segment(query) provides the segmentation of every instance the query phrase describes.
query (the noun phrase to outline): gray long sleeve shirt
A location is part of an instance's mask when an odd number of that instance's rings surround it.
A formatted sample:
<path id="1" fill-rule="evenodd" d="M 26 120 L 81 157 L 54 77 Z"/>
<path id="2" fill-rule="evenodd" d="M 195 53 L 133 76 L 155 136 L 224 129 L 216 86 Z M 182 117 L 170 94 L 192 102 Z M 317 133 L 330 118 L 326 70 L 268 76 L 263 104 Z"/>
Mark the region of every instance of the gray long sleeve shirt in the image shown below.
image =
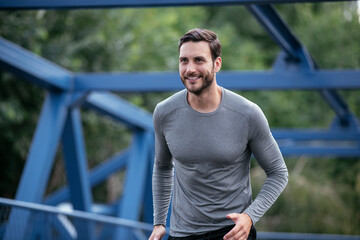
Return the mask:
<path id="1" fill-rule="evenodd" d="M 277 144 L 270 132 L 267 120 L 259 107 L 248 100 L 222 87 L 222 96 L 220 106 L 212 113 L 200 113 L 191 108 L 187 101 L 187 90 L 180 91 L 164 101 L 158 104 L 154 112 L 155 144 L 155 160 L 153 178 L 154 224 L 165 224 L 172 192 L 172 208 L 170 222 L 170 235 L 180 237 L 212 231 L 233 224 L 231 220 L 227 219 L 226 215 L 233 212 L 239 213 L 246 212 L 255 224 L 271 206 L 286 186 L 288 179 L 288 171 Z M 250 180 L 250 160 L 252 153 L 267 175 L 266 181 L 256 199 L 252 202 L 252 196 Z"/>

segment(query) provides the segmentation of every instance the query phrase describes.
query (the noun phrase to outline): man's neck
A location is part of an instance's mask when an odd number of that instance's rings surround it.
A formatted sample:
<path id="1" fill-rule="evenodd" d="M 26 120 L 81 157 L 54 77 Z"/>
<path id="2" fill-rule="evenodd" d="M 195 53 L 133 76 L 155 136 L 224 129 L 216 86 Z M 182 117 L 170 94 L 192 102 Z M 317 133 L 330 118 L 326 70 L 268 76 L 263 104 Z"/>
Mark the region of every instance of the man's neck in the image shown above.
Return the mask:
<path id="1" fill-rule="evenodd" d="M 219 106 L 221 102 L 222 92 L 221 88 L 217 85 L 215 81 L 214 80 L 214 85 L 199 95 L 189 92 L 188 93 L 187 99 L 190 106 L 195 110 L 202 113 L 209 113 L 215 111 Z"/>

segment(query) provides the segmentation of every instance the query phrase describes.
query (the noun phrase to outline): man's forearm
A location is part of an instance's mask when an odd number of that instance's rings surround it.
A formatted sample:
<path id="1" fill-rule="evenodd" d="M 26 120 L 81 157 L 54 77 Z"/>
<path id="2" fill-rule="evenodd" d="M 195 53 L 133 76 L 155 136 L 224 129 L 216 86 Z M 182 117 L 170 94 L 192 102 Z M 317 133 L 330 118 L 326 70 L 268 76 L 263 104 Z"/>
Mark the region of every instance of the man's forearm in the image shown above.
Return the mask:
<path id="1" fill-rule="evenodd" d="M 252 203 L 244 212 L 250 216 L 254 224 L 259 220 L 272 205 L 276 200 L 282 192 L 286 186 L 288 181 L 288 172 L 285 163 L 282 168 L 273 173 L 268 175 L 265 182 L 262 187 L 259 193 L 255 199 Z"/>
<path id="2" fill-rule="evenodd" d="M 154 219 L 154 225 L 158 225 L 160 224 L 165 226 L 166 222 L 166 219 L 170 203 L 172 190 L 173 186 L 173 167 L 159 167 L 155 162 L 154 166 L 152 186 L 153 188 L 153 197 Z"/>

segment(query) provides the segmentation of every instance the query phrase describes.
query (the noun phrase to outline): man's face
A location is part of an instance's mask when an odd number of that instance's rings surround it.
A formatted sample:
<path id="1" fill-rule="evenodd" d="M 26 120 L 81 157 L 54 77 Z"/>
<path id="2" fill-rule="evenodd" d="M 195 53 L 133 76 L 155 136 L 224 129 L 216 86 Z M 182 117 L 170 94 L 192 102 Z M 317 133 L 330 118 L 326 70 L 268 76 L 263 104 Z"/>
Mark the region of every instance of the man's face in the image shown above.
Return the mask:
<path id="1" fill-rule="evenodd" d="M 213 62 L 209 45 L 206 41 L 195 42 L 189 41 L 191 42 L 185 42 L 181 47 L 179 53 L 179 69 L 180 77 L 184 85 L 188 91 L 197 95 L 200 95 L 210 87 L 213 82 L 215 74 L 221 68 L 217 66 L 221 63 L 221 58 L 216 59 L 215 62 Z"/>

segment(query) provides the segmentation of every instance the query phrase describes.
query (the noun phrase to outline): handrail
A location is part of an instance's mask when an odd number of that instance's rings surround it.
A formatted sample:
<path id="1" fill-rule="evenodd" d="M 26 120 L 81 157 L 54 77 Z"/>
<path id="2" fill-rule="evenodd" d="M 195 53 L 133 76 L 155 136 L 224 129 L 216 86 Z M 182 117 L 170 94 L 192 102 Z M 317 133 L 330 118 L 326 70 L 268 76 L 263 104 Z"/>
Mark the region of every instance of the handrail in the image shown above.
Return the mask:
<path id="1" fill-rule="evenodd" d="M 120 218 L 92 213 L 75 210 L 68 210 L 60 209 L 56 207 L 41 204 L 26 202 L 17 200 L 2 198 L 0 196 L 0 205 L 4 205 L 12 207 L 16 207 L 20 208 L 44 212 L 56 214 L 60 214 L 72 217 L 94 221 L 100 221 L 104 223 L 127 227 L 142 230 L 149 231 L 153 231 L 153 225 L 148 223 L 141 222 Z"/>

